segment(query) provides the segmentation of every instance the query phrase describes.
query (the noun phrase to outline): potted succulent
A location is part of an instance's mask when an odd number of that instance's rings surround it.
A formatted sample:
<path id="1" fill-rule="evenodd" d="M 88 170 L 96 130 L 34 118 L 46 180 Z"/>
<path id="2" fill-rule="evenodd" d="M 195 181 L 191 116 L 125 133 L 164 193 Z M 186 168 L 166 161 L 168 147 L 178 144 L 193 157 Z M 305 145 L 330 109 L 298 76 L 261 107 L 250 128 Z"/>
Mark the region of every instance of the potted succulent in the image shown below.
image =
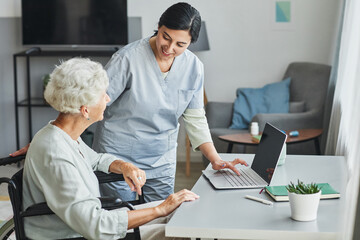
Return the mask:
<path id="1" fill-rule="evenodd" d="M 291 182 L 285 187 L 288 191 L 290 205 L 291 211 L 291 218 L 298 221 L 314 221 L 317 217 L 317 213 L 320 199 L 321 191 L 320 187 L 314 183 L 309 184 L 305 184 L 299 180 L 297 185 Z"/>

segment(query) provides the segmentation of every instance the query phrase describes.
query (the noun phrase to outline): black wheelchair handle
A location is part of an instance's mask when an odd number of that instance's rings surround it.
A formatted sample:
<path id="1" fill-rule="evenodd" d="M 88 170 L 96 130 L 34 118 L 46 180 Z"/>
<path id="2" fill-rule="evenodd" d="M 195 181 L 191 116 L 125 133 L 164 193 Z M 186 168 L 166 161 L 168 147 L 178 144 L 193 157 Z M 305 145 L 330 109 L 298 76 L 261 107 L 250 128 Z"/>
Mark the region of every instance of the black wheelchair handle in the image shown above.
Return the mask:
<path id="1" fill-rule="evenodd" d="M 27 155 L 21 155 L 14 157 L 10 156 L 2 158 L 0 158 L 0 166 L 5 166 L 5 165 L 17 163 L 21 161 L 26 158 L 24 157 Z"/>

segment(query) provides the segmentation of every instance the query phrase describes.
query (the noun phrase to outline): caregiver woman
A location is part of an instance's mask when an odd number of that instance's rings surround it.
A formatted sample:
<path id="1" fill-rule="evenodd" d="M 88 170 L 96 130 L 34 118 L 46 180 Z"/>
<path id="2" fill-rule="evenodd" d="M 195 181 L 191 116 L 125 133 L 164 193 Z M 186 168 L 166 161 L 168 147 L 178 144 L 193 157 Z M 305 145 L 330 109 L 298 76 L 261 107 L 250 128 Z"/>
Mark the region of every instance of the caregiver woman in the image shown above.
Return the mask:
<path id="1" fill-rule="evenodd" d="M 127 45 L 114 54 L 106 67 L 110 82 L 107 93 L 111 99 L 105 112 L 103 121 L 99 122 L 96 129 L 93 147 L 95 151 L 109 153 L 135 165 L 146 172 L 146 182 L 143 188 L 145 200 L 150 201 L 164 199 L 173 193 L 176 164 L 176 151 L 180 116 L 183 116 L 185 126 L 194 150 L 200 150 L 211 162 L 213 169 L 229 168 L 238 173 L 234 166 L 239 163 L 247 165 L 245 161 L 238 159 L 228 162 L 222 160 L 213 145 L 203 107 L 203 94 L 204 72 L 203 65 L 199 59 L 187 49 L 189 45 L 197 40 L 201 25 L 201 18 L 199 12 L 187 3 L 177 3 L 168 8 L 161 16 L 158 25 L 158 29 L 153 36 L 145 38 Z M 120 197 L 124 200 L 133 200 L 136 196 L 136 192 L 131 191 L 127 184 L 116 182 L 101 187 L 102 195 L 110 195 Z"/>

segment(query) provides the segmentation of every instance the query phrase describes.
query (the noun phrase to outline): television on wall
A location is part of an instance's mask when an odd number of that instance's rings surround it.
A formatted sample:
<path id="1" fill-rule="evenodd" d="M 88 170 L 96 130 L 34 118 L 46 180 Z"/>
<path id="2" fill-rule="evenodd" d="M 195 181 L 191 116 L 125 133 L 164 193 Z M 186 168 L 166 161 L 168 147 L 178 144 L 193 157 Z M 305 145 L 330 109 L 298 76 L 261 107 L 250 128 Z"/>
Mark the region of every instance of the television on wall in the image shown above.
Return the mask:
<path id="1" fill-rule="evenodd" d="M 128 28 L 127 5 L 127 0 L 22 0 L 22 30 L 23 44 L 32 46 L 49 45 L 71 46 L 84 45 L 106 45 L 124 45 L 128 43 Z"/>

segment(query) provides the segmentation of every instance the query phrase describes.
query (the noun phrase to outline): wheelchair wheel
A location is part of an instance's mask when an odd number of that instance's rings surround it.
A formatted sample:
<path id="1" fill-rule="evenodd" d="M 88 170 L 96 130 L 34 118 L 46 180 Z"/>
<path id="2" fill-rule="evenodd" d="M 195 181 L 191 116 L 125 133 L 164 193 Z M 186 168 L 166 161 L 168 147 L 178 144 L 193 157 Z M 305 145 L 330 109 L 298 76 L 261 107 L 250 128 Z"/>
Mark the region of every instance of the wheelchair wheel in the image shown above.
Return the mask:
<path id="1" fill-rule="evenodd" d="M 9 220 L 5 223 L 5 224 L 1 226 L 0 231 L 0 240 L 6 240 L 10 239 L 11 234 L 14 232 L 14 222 L 13 218 Z M 15 235 L 14 238 L 11 239 L 15 239 Z"/>

